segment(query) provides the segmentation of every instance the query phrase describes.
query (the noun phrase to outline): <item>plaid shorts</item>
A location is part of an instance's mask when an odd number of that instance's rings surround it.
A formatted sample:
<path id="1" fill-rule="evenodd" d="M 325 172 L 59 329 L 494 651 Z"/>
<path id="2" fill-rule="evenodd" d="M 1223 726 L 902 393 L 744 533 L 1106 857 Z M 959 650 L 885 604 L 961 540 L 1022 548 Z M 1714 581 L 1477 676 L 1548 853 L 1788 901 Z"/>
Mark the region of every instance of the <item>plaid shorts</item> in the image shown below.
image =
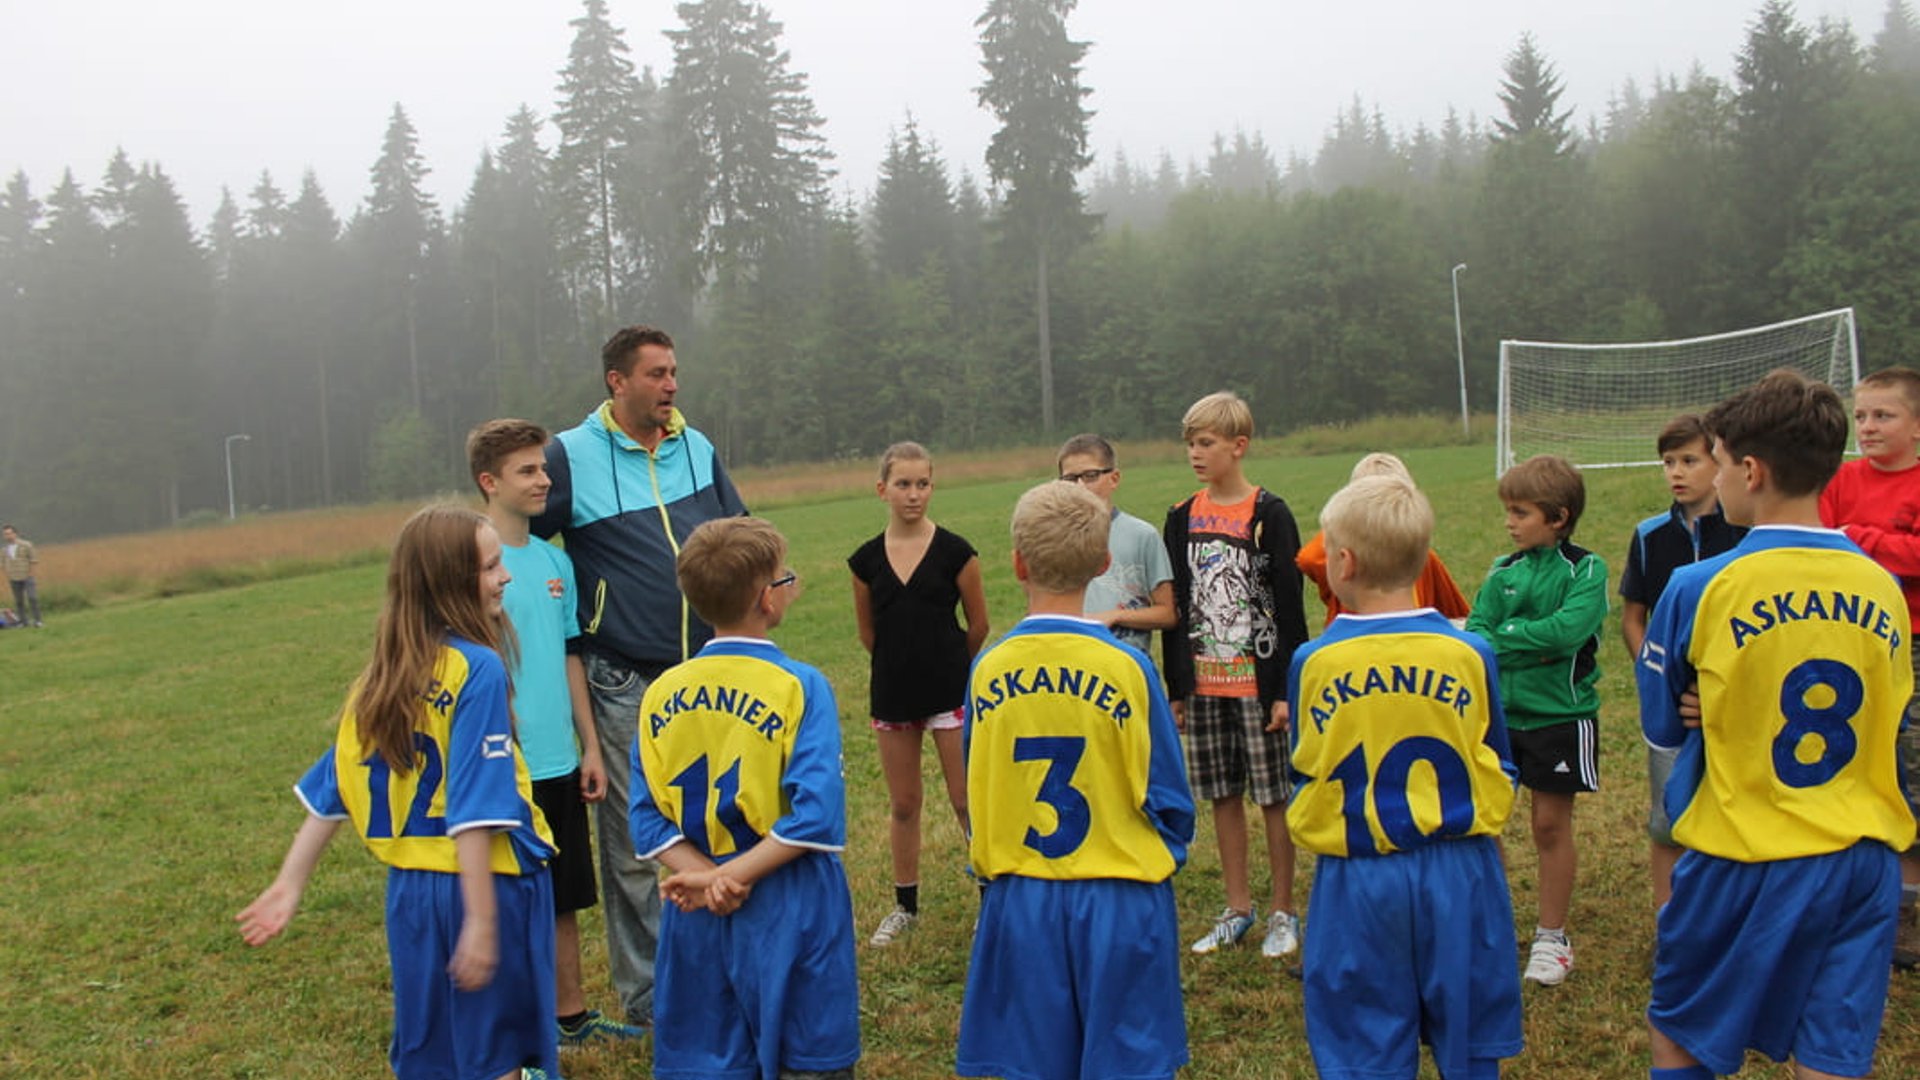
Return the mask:
<path id="1" fill-rule="evenodd" d="M 1198 696 L 1187 699 L 1183 748 L 1186 752 L 1190 782 L 1194 798 L 1208 800 L 1246 795 L 1262 807 L 1284 804 L 1292 793 L 1284 732 L 1265 732 L 1269 712 L 1257 698 L 1228 698 Z"/>

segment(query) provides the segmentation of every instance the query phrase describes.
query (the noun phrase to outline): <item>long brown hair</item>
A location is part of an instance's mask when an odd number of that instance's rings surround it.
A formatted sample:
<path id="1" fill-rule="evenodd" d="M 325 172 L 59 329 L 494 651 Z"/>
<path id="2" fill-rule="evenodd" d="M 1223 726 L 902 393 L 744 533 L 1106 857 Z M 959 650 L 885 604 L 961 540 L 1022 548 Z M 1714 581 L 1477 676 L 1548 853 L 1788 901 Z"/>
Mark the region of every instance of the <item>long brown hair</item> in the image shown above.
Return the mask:
<path id="1" fill-rule="evenodd" d="M 413 736 L 420 714 L 422 695 L 426 694 L 449 633 L 499 652 L 511 669 L 518 646 L 511 625 L 504 616 L 489 614 L 479 592 L 480 555 L 478 529 L 491 526 L 486 516 L 461 506 L 438 503 L 419 510 L 403 525 L 390 558 L 384 606 L 377 625 L 375 648 L 350 697 L 362 751 L 377 751 L 395 773 L 406 774 L 414 768 L 416 753 Z"/>

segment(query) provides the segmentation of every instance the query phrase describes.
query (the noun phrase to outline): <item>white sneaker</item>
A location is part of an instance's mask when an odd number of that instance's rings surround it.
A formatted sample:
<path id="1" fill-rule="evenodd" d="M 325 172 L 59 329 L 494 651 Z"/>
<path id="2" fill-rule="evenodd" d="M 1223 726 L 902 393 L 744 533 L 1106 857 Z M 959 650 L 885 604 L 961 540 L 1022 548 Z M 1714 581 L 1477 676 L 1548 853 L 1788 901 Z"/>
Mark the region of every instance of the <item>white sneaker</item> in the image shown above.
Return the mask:
<path id="1" fill-rule="evenodd" d="M 1190 950 L 1196 954 L 1208 954 L 1226 946 L 1237 944 L 1246 934 L 1254 924 L 1254 917 L 1251 912 L 1243 913 L 1228 907 L 1223 910 L 1208 933 L 1193 943 Z"/>
<path id="2" fill-rule="evenodd" d="M 1548 938 L 1536 937 L 1532 943 L 1529 960 L 1524 975 L 1525 979 L 1544 986 L 1555 986 L 1565 981 L 1573 965 L 1573 954 L 1569 942 Z"/>
<path id="3" fill-rule="evenodd" d="M 917 920 L 917 915 L 897 906 L 893 911 L 884 917 L 869 940 L 870 947 L 887 947 L 911 929 Z"/>
<path id="4" fill-rule="evenodd" d="M 1269 958 L 1279 958 L 1295 953 L 1300 947 L 1300 919 L 1292 913 L 1276 910 L 1270 915 L 1261 948 L 1262 956 Z"/>

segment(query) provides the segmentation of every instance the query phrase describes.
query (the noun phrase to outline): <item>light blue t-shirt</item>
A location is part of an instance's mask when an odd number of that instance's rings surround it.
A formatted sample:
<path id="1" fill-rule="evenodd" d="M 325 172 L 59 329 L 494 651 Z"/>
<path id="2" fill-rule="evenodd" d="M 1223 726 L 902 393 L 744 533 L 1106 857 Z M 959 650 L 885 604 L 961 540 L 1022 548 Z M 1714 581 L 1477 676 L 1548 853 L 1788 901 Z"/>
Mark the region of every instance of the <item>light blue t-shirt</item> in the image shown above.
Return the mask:
<path id="1" fill-rule="evenodd" d="M 503 602 L 518 639 L 519 663 L 512 671 L 512 702 L 522 751 L 532 780 L 542 780 L 565 776 L 579 766 L 566 671 L 565 642 L 579 635 L 574 571 L 568 555 L 550 543 L 534 539 L 521 546 L 502 544 L 503 562 L 511 577 Z"/>
<path id="2" fill-rule="evenodd" d="M 1136 609 L 1150 606 L 1152 589 L 1173 579 L 1171 564 L 1160 532 L 1141 519 L 1116 509 L 1112 513 L 1109 538 L 1110 564 L 1107 570 L 1090 582 L 1086 591 L 1083 610 L 1088 616 L 1117 608 Z M 1111 630 L 1120 640 L 1144 651 L 1151 649 L 1151 631 L 1115 626 Z"/>

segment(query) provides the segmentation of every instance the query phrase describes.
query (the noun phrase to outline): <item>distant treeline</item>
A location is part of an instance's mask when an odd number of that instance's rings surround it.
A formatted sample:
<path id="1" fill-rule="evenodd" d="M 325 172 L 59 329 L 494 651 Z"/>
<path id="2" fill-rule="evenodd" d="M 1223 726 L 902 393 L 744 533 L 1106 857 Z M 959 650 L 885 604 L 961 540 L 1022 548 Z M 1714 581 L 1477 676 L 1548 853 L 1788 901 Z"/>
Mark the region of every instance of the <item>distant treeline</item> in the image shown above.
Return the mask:
<path id="1" fill-rule="evenodd" d="M 0 196 L 0 516 L 45 539 L 159 526 L 225 506 L 227 435 L 239 505 L 288 509 L 463 486 L 460 440 L 477 419 L 512 413 L 567 427 L 599 401 L 598 345 L 615 326 L 645 320 L 678 336 L 685 410 L 735 465 L 868 454 L 901 437 L 957 448 L 1041 440 L 1088 428 L 1121 437 L 1172 433 L 1187 402 L 1221 386 L 1248 396 L 1264 429 L 1458 406 L 1450 271 L 1457 265 L 1474 407 L 1491 408 L 1498 339 L 1637 340 L 1714 332 L 1852 304 L 1867 366 L 1920 361 L 1920 22 L 1896 0 L 1871 42 L 1773 1 L 1755 12 L 1730 82 L 1697 71 L 1622 84 L 1603 111 L 1576 125 L 1550 59 L 1521 35 L 1497 79 L 1502 114 L 1404 130 L 1355 100 L 1312 155 L 1278 160 L 1257 133 L 1220 134 L 1205 162 L 1111 160 L 1083 172 L 1065 150 L 1068 226 L 1038 245 L 1000 164 L 978 180 L 905 116 L 876 178 L 834 177 L 804 75 L 788 70 L 777 21 L 747 0 L 680 3 L 670 74 L 635 68 L 602 0 L 586 0 L 548 117 L 522 106 L 478 164 L 462 205 L 443 210 L 425 193 L 416 130 L 396 104 L 364 198 L 345 218 L 310 173 L 289 189 L 267 174 L 197 227 L 162 166 L 115 155 L 91 188 L 67 174 L 42 194 L 17 173 Z M 1044 431 L 1036 357 L 1036 252 L 1051 251 L 1047 297 L 1058 431 Z M 989 18 L 1038 7 L 1063 24 L 1073 0 L 986 0 L 982 41 L 991 62 Z M 1018 92 L 994 105 L 1006 138 L 1020 125 Z M 1084 112 L 1054 121 L 1085 148 Z M 853 203 L 830 194 L 865 182 L 872 195 Z"/>

